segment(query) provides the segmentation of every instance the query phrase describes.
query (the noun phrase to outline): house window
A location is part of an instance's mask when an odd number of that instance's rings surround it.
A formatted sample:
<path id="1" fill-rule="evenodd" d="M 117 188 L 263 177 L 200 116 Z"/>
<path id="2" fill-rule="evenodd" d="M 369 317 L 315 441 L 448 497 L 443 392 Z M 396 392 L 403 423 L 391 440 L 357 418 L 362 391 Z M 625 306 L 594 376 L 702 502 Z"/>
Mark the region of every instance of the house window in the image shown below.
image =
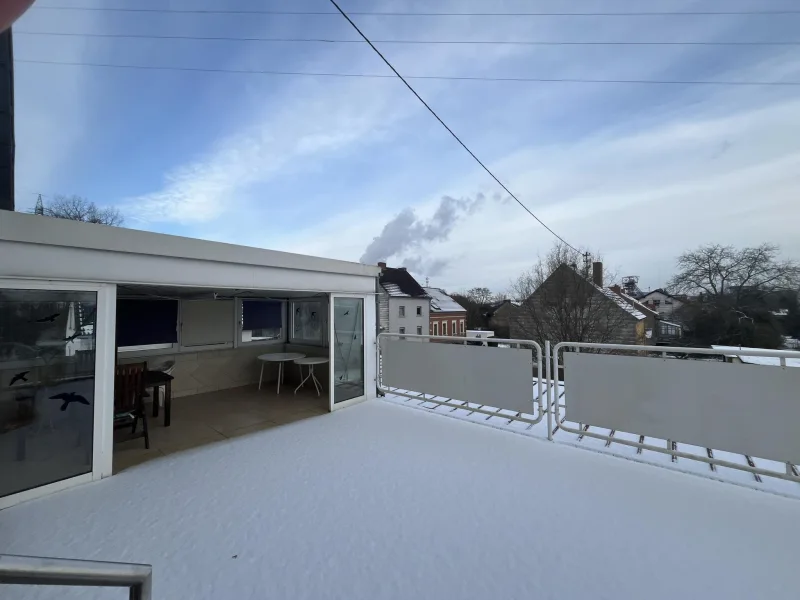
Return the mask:
<path id="1" fill-rule="evenodd" d="M 422 326 L 417 326 L 417 335 L 422 335 Z"/>
<path id="2" fill-rule="evenodd" d="M 666 299 L 664 302 L 665 305 L 672 305 L 673 303 L 673 301 L 669 299 Z"/>
<path id="3" fill-rule="evenodd" d="M 441 326 L 442 324 L 442 336 L 447 336 L 447 321 L 442 321 Z"/>
<path id="4" fill-rule="evenodd" d="M 457 323 L 459 323 L 455 320 L 452 320 L 452 324 L 451 333 L 452 336 L 456 336 L 458 332 L 458 327 Z"/>
<path id="5" fill-rule="evenodd" d="M 291 342 L 300 344 L 315 345 L 323 345 L 327 338 L 327 303 L 323 301 L 304 301 L 291 303 Z"/>
<path id="6" fill-rule="evenodd" d="M 246 299 L 241 301 L 241 312 L 240 319 L 241 333 L 240 340 L 242 344 L 259 342 L 264 343 L 270 342 L 277 343 L 284 341 L 284 305 L 281 301 L 255 300 Z"/>
<path id="7" fill-rule="evenodd" d="M 399 333 L 401 334 L 405 334 L 405 327 L 400 327 L 399 329 Z"/>
<path id="8" fill-rule="evenodd" d="M 653 303 L 654 307 L 658 308 L 660 306 L 661 302 L 660 300 L 653 300 Z"/>
<path id="9" fill-rule="evenodd" d="M 404 318 L 405 316 L 405 307 L 404 305 L 400 305 L 399 308 L 399 317 Z"/>
<path id="10" fill-rule="evenodd" d="M 433 329 L 432 329 L 434 337 L 439 335 L 438 330 L 438 322 L 436 321 L 434 321 L 432 325 Z"/>
<path id="11" fill-rule="evenodd" d="M 128 352 L 154 350 L 166 350 L 176 348 L 178 340 L 178 324 L 179 304 L 178 300 L 146 299 L 117 299 L 116 340 L 119 352 Z"/>
<path id="12" fill-rule="evenodd" d="M 464 335 L 465 333 L 465 322 L 464 320 L 460 320 L 460 331 L 461 335 Z"/>
<path id="13" fill-rule="evenodd" d="M 418 316 L 422 316 L 422 306 L 417 306 L 416 309 L 416 315 Z"/>

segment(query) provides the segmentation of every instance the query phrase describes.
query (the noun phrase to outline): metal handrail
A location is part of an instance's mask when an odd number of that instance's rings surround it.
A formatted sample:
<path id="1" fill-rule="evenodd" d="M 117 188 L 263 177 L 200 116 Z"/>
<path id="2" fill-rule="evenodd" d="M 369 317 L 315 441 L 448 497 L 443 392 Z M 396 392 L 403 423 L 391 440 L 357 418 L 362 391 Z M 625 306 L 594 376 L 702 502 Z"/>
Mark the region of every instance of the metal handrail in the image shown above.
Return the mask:
<path id="1" fill-rule="evenodd" d="M 0 584 L 13 584 L 102 587 L 129 587 L 129 600 L 151 600 L 152 584 L 152 565 L 142 564 L 82 560 L 0 554 Z"/>

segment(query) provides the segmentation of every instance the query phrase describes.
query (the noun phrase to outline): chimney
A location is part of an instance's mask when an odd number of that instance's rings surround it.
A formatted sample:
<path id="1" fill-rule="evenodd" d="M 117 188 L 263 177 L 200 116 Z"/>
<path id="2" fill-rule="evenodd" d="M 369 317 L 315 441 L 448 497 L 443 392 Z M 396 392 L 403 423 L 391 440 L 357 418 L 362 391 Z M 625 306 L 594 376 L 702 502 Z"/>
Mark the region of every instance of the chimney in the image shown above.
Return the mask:
<path id="1" fill-rule="evenodd" d="M 592 269 L 592 279 L 593 283 L 599 287 L 603 288 L 603 266 L 602 262 L 593 262 Z"/>
<path id="2" fill-rule="evenodd" d="M 377 264 L 381 269 L 383 271 L 387 268 L 387 264 L 384 262 L 378 262 Z"/>

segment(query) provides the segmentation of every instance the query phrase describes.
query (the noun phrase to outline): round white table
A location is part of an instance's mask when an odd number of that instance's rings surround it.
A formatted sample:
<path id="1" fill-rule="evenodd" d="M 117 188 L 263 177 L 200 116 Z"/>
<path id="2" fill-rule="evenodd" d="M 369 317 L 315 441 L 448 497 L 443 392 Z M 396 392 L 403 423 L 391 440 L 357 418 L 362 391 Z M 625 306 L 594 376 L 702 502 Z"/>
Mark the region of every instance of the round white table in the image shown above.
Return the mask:
<path id="1" fill-rule="evenodd" d="M 280 394 L 280 388 L 284 375 L 284 362 L 305 358 L 305 354 L 299 353 L 285 353 L 271 353 L 260 355 L 256 358 L 262 362 L 259 380 L 259 384 L 258 388 L 260 391 L 263 375 L 264 367 L 266 362 L 278 362 L 279 367 L 278 372 L 277 393 Z"/>
<path id="2" fill-rule="evenodd" d="M 306 357 L 302 358 L 296 359 L 293 361 L 300 366 L 302 376 L 302 365 L 307 365 L 309 370 L 307 375 L 300 383 L 294 391 L 295 395 L 309 378 L 311 378 L 319 397 L 322 388 L 321 384 L 317 379 L 314 372 L 314 366 L 318 364 L 324 364 L 329 362 L 329 358 L 325 357 Z"/>

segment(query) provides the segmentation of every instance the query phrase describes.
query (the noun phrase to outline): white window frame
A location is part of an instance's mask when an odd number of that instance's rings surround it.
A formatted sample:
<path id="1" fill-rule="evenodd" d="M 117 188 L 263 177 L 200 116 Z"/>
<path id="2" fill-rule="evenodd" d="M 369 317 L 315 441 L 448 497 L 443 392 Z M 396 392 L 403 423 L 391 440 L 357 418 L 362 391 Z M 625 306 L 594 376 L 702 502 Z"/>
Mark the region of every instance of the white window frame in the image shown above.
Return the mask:
<path id="1" fill-rule="evenodd" d="M 422 326 L 417 326 L 417 335 L 422 335 L 423 333 L 422 328 L 423 330 Z"/>
<path id="2" fill-rule="evenodd" d="M 452 327 L 451 330 L 451 335 L 454 336 L 458 335 L 458 321 L 454 318 L 451 322 Z"/>
<path id="3" fill-rule="evenodd" d="M 286 339 L 288 344 L 308 346 L 324 347 L 328 346 L 330 331 L 330 318 L 329 314 L 330 310 L 331 302 L 329 298 L 320 296 L 319 298 L 307 298 L 295 300 L 288 300 L 286 310 L 290 315 L 287 321 L 287 334 Z M 321 324 L 321 340 L 308 340 L 301 338 L 294 338 L 294 332 L 295 304 L 310 302 L 316 302 L 321 304 L 320 313 L 320 318 L 323 320 Z"/>
<path id="4" fill-rule="evenodd" d="M 237 332 L 234 338 L 234 347 L 246 347 L 262 345 L 268 345 L 285 344 L 289 337 L 287 314 L 287 305 L 290 303 L 284 300 L 280 300 L 282 312 L 282 337 L 272 340 L 255 340 L 246 342 L 242 341 L 243 325 L 243 300 L 248 300 L 279 301 L 266 298 L 254 298 L 248 297 L 246 298 L 236 298 L 235 324 Z"/>
<path id="5" fill-rule="evenodd" d="M 117 351 L 119 355 L 125 355 L 125 358 L 129 358 L 155 356 L 173 354 L 181 352 L 181 312 L 182 300 L 176 298 L 178 305 L 176 324 L 176 342 L 172 343 L 164 343 L 130 346 L 118 347 Z M 124 297 L 118 299 L 147 301 L 147 298 L 136 298 Z M 116 304 L 115 306 L 115 318 L 116 316 Z"/>
<path id="6" fill-rule="evenodd" d="M 406 333 L 405 328 L 406 327 L 399 327 L 398 333 L 400 334 L 404 334 Z"/>
<path id="7" fill-rule="evenodd" d="M 399 318 L 405 318 L 406 314 L 405 305 L 399 305 L 398 310 Z"/>
<path id="8" fill-rule="evenodd" d="M 438 321 L 433 321 L 432 326 L 432 335 L 437 336 L 438 336 Z"/>
<path id="9" fill-rule="evenodd" d="M 422 310 L 422 306 L 421 305 L 417 305 L 419 306 L 416 306 L 416 316 L 423 316 Z"/>
<path id="10" fill-rule="evenodd" d="M 52 280 L 47 281 L 4 278 L 0 277 L 0 288 L 59 291 L 92 291 L 97 293 L 97 309 L 95 321 L 95 360 L 92 468 L 90 472 L 54 482 L 6 496 L 0 499 L 0 511 L 13 505 L 106 477 L 112 475 L 113 433 L 113 413 L 115 358 L 116 284 L 103 284 L 81 283 Z"/>
<path id="11" fill-rule="evenodd" d="M 442 321 L 442 336 L 447 336 L 447 321 L 446 319 Z"/>
<path id="12" fill-rule="evenodd" d="M 460 327 L 460 334 L 463 335 L 465 334 L 465 320 L 463 319 L 461 319 L 459 323 Z"/>

